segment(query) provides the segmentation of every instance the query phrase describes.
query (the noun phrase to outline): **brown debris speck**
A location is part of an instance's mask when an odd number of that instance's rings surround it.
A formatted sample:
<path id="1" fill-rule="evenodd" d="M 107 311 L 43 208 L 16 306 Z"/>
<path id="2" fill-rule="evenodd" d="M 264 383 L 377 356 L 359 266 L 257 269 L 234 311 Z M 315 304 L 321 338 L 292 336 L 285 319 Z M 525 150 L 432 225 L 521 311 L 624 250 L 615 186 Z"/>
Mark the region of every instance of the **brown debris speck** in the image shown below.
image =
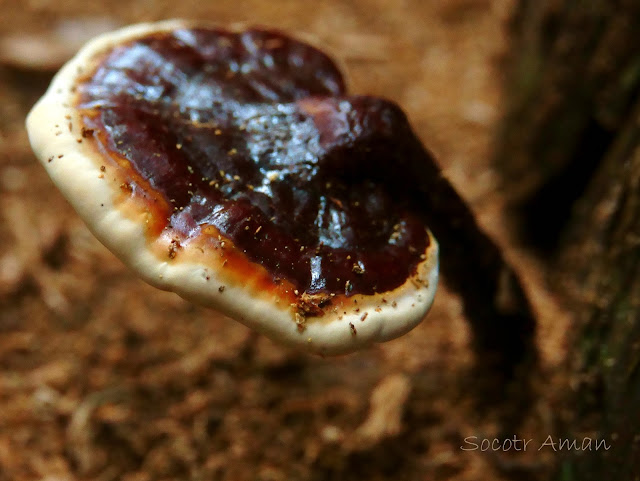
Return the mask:
<path id="1" fill-rule="evenodd" d="M 299 332 L 303 332 L 306 328 L 306 319 L 304 315 L 296 311 L 295 316 L 295 321 Z"/>
<path id="2" fill-rule="evenodd" d="M 82 127 L 81 131 L 81 135 L 84 139 L 93 135 L 94 129 L 88 129 L 84 127 Z"/>
<path id="3" fill-rule="evenodd" d="M 170 259 L 174 259 L 177 255 L 177 251 L 182 247 L 178 239 L 172 239 L 168 249 L 168 255 Z"/>
<path id="4" fill-rule="evenodd" d="M 316 317 L 324 315 L 324 307 L 328 306 L 331 302 L 330 296 L 323 294 L 311 294 L 304 292 L 299 298 L 295 304 L 296 310 L 298 313 L 306 318 L 312 316 Z"/>
<path id="5" fill-rule="evenodd" d="M 356 336 L 355 335 L 357 334 L 357 330 L 354 324 L 350 322 L 349 325 L 352 335 Z"/>

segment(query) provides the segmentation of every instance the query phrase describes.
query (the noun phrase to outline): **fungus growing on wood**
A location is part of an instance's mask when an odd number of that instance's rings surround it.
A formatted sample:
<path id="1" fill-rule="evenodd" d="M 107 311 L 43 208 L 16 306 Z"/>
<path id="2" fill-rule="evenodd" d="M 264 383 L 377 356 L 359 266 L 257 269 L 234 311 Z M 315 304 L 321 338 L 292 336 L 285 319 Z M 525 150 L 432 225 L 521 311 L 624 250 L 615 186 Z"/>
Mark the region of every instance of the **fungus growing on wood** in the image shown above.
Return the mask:
<path id="1" fill-rule="evenodd" d="M 379 98 L 347 95 L 342 75 L 330 58 L 314 47 L 274 31 L 255 29 L 233 31 L 173 21 L 131 27 L 94 39 L 58 73 L 48 91 L 31 112 L 26 123 L 33 148 L 54 181 L 100 241 L 149 283 L 220 311 L 277 340 L 323 354 L 345 353 L 402 335 L 419 323 L 432 304 L 438 277 L 438 246 L 424 220 L 419 171 L 433 161 L 411 130 L 405 115 L 395 104 Z"/>

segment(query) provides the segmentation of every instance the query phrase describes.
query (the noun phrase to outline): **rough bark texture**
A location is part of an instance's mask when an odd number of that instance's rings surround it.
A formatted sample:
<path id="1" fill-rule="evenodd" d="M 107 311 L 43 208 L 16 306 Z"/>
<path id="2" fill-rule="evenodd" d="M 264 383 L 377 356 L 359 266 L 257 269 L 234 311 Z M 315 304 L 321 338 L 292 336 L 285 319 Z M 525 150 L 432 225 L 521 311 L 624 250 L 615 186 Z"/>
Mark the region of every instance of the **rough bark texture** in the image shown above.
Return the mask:
<path id="1" fill-rule="evenodd" d="M 563 465 L 560 480 L 631 480 L 640 477 L 640 179 L 640 102 L 597 174 L 588 191 L 578 205 L 571 224 L 563 262 L 565 287 L 576 307 L 576 333 L 573 358 L 573 386 L 577 388 L 572 418 L 569 422 L 568 437 L 581 440 L 586 436 L 607 441 L 611 449 L 587 452 L 573 451 Z"/>
<path id="2" fill-rule="evenodd" d="M 640 480 L 640 101 L 640 50 L 637 37 L 640 20 L 640 2 L 629 0 L 609 1 L 534 0 L 521 2 L 514 24 L 517 40 L 515 48 L 508 112 L 501 133 L 495 164 L 504 177 L 505 191 L 520 210 L 522 224 L 534 244 L 557 256 L 556 280 L 574 315 L 569 355 L 569 377 L 561 438 L 578 443 L 559 453 L 557 480 Z"/>
<path id="3" fill-rule="evenodd" d="M 508 110 L 500 135 L 495 164 L 504 175 L 505 189 L 515 206 L 521 208 L 526 220 L 527 236 L 533 235 L 543 247 L 555 247 L 555 242 L 570 213 L 571 204 L 581 196 L 601 158 L 610 146 L 616 133 L 628 115 L 630 105 L 640 86 L 640 56 L 637 39 L 638 26 L 640 22 L 640 3 L 635 0 L 598 0 L 577 2 L 569 0 L 528 0 L 520 3 L 513 25 L 516 42 L 513 49 L 512 73 L 508 91 Z"/>

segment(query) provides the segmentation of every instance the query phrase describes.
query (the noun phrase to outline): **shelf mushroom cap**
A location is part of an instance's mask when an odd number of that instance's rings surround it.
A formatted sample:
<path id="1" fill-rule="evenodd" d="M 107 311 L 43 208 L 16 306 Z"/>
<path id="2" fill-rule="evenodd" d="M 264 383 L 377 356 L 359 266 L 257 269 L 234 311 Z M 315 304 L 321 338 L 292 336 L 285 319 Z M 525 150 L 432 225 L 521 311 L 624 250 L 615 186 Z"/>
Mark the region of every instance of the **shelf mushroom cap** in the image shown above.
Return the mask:
<path id="1" fill-rule="evenodd" d="M 433 302 L 438 278 L 438 244 L 397 192 L 390 192 L 365 168 L 376 149 L 394 149 L 395 121 L 406 131 L 406 118 L 394 104 L 372 97 L 346 96 L 340 71 L 326 55 L 310 45 L 275 32 L 258 29 L 230 30 L 200 26 L 178 20 L 130 27 L 95 38 L 61 69 L 44 95 L 29 114 L 27 124 L 31 145 L 49 175 L 98 239 L 147 282 L 196 303 L 211 307 L 278 341 L 324 355 L 346 353 L 403 335 L 421 322 Z"/>

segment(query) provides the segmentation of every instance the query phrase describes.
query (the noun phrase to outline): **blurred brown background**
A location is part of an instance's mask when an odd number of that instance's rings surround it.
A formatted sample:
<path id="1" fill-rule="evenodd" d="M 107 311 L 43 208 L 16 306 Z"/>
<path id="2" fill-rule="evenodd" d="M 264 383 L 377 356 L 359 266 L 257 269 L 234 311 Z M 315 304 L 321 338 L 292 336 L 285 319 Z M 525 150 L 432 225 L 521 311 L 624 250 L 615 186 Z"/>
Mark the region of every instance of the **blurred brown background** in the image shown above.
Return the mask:
<path id="1" fill-rule="evenodd" d="M 553 430 L 554 378 L 562 358 L 566 319 L 541 281 L 545 267 L 512 240 L 490 159 L 496 124 L 502 113 L 503 58 L 510 46 L 506 28 L 516 1 L 508 0 L 211 1 L 159 1 L 0 0 L 0 414 L 0 480 L 112 480 L 141 481 L 161 479 L 277 480 L 392 479 L 423 480 L 540 479 L 554 460 L 554 452 L 486 452 L 460 450 L 466 436 L 494 437 L 499 404 L 481 406 L 474 391 L 467 329 L 458 299 L 441 286 L 434 308 L 423 324 L 401 339 L 349 356 L 327 359 L 301 354 L 276 345 L 236 323 L 141 283 L 92 237 L 34 159 L 23 126 L 27 111 L 45 89 L 59 63 L 76 49 L 79 42 L 104 29 L 137 22 L 179 17 L 229 24 L 239 22 L 272 26 L 294 33 L 311 34 L 344 64 L 351 92 L 385 96 L 399 103 L 448 176 L 477 213 L 480 222 L 504 248 L 522 276 L 540 317 L 541 370 L 546 380 L 518 432 L 505 433 L 542 442 Z M 567 389 L 558 381 L 557 392 Z"/>

